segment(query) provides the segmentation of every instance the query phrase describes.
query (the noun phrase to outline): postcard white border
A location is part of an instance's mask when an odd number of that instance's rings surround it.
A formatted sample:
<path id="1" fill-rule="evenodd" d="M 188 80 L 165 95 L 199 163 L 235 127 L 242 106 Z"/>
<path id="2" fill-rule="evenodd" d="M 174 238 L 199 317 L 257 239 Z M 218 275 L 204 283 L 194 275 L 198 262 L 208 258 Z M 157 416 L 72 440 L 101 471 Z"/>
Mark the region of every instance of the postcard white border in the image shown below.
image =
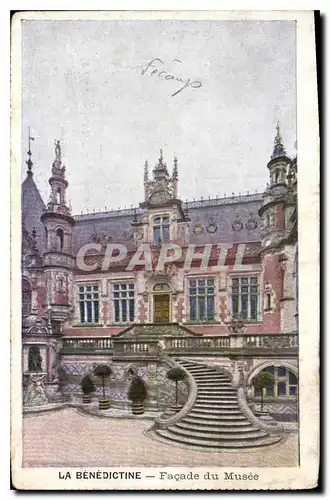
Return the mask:
<path id="1" fill-rule="evenodd" d="M 26 12 L 18 14 L 12 25 L 12 84 L 11 88 L 12 104 L 11 139 L 11 269 L 12 287 L 11 292 L 12 308 L 11 379 L 12 429 L 11 454 L 14 486 L 21 489 L 101 489 L 134 490 L 209 489 L 222 490 L 229 489 L 298 489 L 315 487 L 317 483 L 319 451 L 319 293 L 319 133 L 317 103 L 316 65 L 314 43 L 314 21 L 312 12 L 295 11 L 191 11 L 171 12 L 167 11 L 101 12 L 54 12 Z M 297 21 L 297 51 L 298 153 L 299 270 L 300 348 L 300 446 L 301 466 L 288 468 L 249 468 L 249 472 L 259 474 L 259 482 L 230 482 L 218 481 L 214 483 L 204 482 L 179 484 L 169 481 L 165 482 L 157 479 L 147 479 L 133 482 L 125 481 L 120 484 L 106 480 L 88 481 L 70 480 L 66 486 L 58 477 L 59 468 L 21 468 L 22 457 L 21 370 L 21 357 L 20 250 L 20 170 L 22 161 L 21 154 L 21 88 L 20 72 L 21 62 L 21 38 L 20 19 L 92 19 L 167 19 L 276 20 L 285 19 Z M 123 470 L 143 470 L 144 476 L 156 471 L 154 468 L 119 468 Z M 175 467 L 162 470 L 184 473 L 189 468 Z M 202 475 L 208 468 L 192 468 Z M 230 471 L 246 472 L 246 468 L 230 468 Z M 101 470 L 120 470 L 115 467 Z M 221 472 L 224 468 L 214 468 Z M 64 471 L 76 469 L 64 468 Z"/>

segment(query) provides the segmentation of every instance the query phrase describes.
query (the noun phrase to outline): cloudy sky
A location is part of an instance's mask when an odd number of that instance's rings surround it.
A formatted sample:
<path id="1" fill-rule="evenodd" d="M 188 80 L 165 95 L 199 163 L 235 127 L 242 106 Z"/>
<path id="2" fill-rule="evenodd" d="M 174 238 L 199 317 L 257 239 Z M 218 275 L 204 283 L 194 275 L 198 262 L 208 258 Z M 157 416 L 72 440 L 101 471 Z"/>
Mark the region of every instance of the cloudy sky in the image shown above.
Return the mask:
<path id="1" fill-rule="evenodd" d="M 167 165 L 172 167 L 173 155 L 177 154 L 180 174 L 179 194 L 182 199 L 205 198 L 263 189 L 268 179 L 266 165 L 271 153 L 277 119 L 281 124 L 281 130 L 288 155 L 295 155 L 296 125 L 295 53 L 295 23 L 291 21 L 23 21 L 22 153 L 26 158 L 28 126 L 35 139 L 32 145 L 35 178 L 45 202 L 49 197 L 48 180 L 54 155 L 54 138 L 60 139 L 69 183 L 68 197 L 71 201 L 74 213 L 136 205 L 143 200 L 143 166 L 146 159 L 153 168 L 162 148 Z M 26 168 L 24 164 L 21 172 L 24 179 Z M 147 64 L 156 59 L 150 68 Z"/>

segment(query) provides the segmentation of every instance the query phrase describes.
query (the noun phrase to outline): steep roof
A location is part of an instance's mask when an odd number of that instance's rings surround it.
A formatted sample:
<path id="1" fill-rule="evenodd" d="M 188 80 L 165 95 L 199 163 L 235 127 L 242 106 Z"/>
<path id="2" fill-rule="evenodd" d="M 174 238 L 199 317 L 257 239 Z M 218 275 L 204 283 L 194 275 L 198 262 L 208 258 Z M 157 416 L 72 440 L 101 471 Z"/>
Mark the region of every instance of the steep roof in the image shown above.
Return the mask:
<path id="1" fill-rule="evenodd" d="M 262 193 L 246 195 L 195 201 L 184 203 L 184 208 L 187 209 L 191 220 L 189 226 L 189 242 L 198 245 L 223 243 L 260 242 L 260 226 L 261 220 L 258 214 L 258 210 L 262 204 Z M 133 249 L 133 243 L 131 237 L 131 224 L 137 209 L 130 208 L 119 210 L 79 215 L 74 216 L 76 224 L 73 230 L 73 251 L 76 252 L 80 247 L 88 242 L 102 240 L 107 237 L 112 243 L 124 243 L 128 249 Z"/>
<path id="2" fill-rule="evenodd" d="M 29 173 L 22 184 L 21 199 L 22 221 L 22 225 L 30 234 L 35 227 L 36 231 L 37 241 L 37 246 L 40 252 L 43 253 L 46 247 L 46 240 L 45 230 L 40 218 L 46 207 L 33 178 L 32 172 Z"/>

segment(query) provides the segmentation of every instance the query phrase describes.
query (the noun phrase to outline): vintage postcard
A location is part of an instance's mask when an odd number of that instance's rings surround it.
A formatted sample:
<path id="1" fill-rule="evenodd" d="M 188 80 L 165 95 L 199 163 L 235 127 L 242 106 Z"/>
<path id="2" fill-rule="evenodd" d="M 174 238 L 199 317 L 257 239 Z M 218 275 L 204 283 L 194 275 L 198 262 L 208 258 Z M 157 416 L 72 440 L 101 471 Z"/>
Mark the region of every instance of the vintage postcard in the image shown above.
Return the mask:
<path id="1" fill-rule="evenodd" d="M 319 465 L 319 421 L 318 226 L 319 140 L 315 44 L 313 12 L 276 11 L 172 12 L 41 12 L 16 13 L 12 23 L 12 243 L 12 421 L 11 454 L 14 487 L 25 490 L 292 490 L 317 487 Z"/>

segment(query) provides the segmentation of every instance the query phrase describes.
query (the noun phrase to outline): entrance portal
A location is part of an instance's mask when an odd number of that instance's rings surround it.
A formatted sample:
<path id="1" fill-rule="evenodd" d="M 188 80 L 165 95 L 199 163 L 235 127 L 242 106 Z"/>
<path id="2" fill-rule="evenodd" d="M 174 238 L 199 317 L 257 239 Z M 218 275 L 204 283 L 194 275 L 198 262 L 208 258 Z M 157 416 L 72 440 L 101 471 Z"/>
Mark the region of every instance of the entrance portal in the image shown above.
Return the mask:
<path id="1" fill-rule="evenodd" d="M 159 295 L 154 295 L 154 322 L 157 323 L 169 323 L 170 321 L 170 296 L 167 294 L 163 294 Z"/>

